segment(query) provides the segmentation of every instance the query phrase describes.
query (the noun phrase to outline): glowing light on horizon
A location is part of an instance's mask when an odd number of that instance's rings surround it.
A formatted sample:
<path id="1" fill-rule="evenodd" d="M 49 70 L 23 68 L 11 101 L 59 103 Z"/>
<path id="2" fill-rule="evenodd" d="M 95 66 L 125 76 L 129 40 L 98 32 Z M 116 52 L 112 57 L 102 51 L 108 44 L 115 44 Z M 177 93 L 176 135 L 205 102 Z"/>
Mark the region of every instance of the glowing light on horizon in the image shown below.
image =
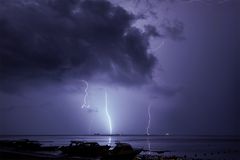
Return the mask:
<path id="1" fill-rule="evenodd" d="M 147 131 L 147 135 L 150 135 L 149 131 L 151 123 L 151 108 L 152 104 L 150 103 L 148 107 L 148 118 Z"/>
<path id="2" fill-rule="evenodd" d="M 106 89 L 105 90 L 105 111 L 107 118 L 109 126 L 109 133 L 111 136 L 112 132 L 112 125 L 111 118 L 108 111 L 108 97 Z M 108 140 L 111 141 L 111 139 Z"/>
<path id="3" fill-rule="evenodd" d="M 84 91 L 85 91 L 84 100 L 82 107 L 83 108 L 89 108 L 90 107 L 87 103 L 88 89 L 88 82 L 86 80 L 82 80 L 83 83 L 85 83 L 86 87 Z"/>

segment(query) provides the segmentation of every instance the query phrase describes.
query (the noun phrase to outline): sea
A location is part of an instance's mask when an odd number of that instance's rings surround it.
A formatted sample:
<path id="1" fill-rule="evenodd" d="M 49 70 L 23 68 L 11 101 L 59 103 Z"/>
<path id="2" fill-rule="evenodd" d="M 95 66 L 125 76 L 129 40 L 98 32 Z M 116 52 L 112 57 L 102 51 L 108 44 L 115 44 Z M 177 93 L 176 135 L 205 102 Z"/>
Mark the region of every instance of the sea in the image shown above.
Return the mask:
<path id="1" fill-rule="evenodd" d="M 49 135 L 40 136 L 38 135 L 32 136 L 28 135 L 24 136 L 0 136 L 0 140 L 13 140 L 26 139 L 39 141 L 42 145 L 47 146 L 66 146 L 70 144 L 70 142 L 75 140 L 89 142 L 97 142 L 102 145 L 111 145 L 113 148 L 116 142 L 122 142 L 131 144 L 135 148 L 142 148 L 144 151 L 140 154 L 147 154 L 154 155 L 159 153 L 159 151 L 163 151 L 162 155 L 167 156 L 177 156 L 184 157 L 187 159 L 212 160 L 240 160 L 240 137 L 236 136 L 186 136 L 164 135 L 117 135 L 113 136 L 105 135 Z"/>

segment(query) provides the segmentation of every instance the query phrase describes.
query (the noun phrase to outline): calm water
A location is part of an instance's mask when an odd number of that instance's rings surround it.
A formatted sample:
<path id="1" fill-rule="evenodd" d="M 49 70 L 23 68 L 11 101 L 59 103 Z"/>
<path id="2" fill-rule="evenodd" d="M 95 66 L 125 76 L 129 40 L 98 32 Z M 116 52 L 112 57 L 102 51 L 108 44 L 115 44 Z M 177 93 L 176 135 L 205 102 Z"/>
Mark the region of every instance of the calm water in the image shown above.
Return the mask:
<path id="1" fill-rule="evenodd" d="M 77 140 L 93 142 L 97 142 L 100 144 L 109 144 L 113 146 L 115 142 L 125 142 L 129 143 L 134 147 L 141 148 L 152 151 L 151 154 L 155 154 L 154 150 L 155 151 L 160 151 L 165 150 L 170 151 L 163 154 L 168 155 L 174 155 L 191 157 L 197 159 L 199 158 L 204 159 L 210 159 L 217 160 L 215 159 L 224 160 L 240 160 L 240 137 L 215 136 L 110 136 L 112 137 L 106 136 L 1 136 L 0 139 L 25 139 L 36 140 L 40 141 L 44 145 L 67 145 L 73 140 Z"/>

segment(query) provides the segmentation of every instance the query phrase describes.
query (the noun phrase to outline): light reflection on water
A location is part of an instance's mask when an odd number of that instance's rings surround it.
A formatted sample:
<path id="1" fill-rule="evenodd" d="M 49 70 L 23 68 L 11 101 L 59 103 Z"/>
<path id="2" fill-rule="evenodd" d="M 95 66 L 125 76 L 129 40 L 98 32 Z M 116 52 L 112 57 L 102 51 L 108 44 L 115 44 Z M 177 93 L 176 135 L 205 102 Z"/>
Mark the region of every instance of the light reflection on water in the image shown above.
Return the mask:
<path id="1" fill-rule="evenodd" d="M 109 136 L 108 141 L 108 145 L 111 145 L 111 138 L 112 140 L 111 136 Z"/>

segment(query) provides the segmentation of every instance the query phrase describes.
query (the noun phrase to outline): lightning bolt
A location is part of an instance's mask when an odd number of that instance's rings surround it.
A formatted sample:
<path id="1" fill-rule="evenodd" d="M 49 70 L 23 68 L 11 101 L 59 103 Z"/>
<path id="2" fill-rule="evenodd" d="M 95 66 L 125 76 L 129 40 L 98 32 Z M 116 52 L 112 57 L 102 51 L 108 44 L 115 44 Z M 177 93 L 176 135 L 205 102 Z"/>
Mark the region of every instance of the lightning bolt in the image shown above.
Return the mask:
<path id="1" fill-rule="evenodd" d="M 105 90 L 105 112 L 108 120 L 109 128 L 109 133 L 111 136 L 112 132 L 112 127 L 111 118 L 108 111 L 108 97 L 106 89 Z"/>
<path id="2" fill-rule="evenodd" d="M 82 80 L 82 81 L 86 86 L 85 90 L 84 91 L 85 93 L 82 106 L 80 107 L 82 108 L 86 108 L 88 112 L 89 111 L 90 111 L 89 107 L 91 106 L 87 103 L 88 91 L 88 82 L 86 80 Z M 92 117 L 89 124 L 89 130 L 88 128 L 89 131 L 89 135 L 91 130 L 92 124 L 93 119 Z"/>
<path id="3" fill-rule="evenodd" d="M 147 131 L 147 135 L 150 135 L 149 131 L 151 122 L 151 108 L 152 104 L 150 103 L 148 107 L 148 118 Z"/>
<path id="4" fill-rule="evenodd" d="M 108 111 L 108 97 L 106 89 L 105 90 L 105 111 L 109 126 L 109 134 L 111 135 L 112 133 L 112 124 L 110 115 Z M 85 91 L 85 93 L 82 106 L 80 107 L 85 108 L 89 108 L 90 106 L 91 105 L 87 104 L 88 88 L 88 82 L 86 80 L 82 80 L 83 83 L 85 83 L 86 87 L 84 91 Z M 91 129 L 91 123 L 93 122 L 90 122 L 89 133 Z M 111 137 L 109 139 L 109 143 L 111 143 Z"/>
<path id="5" fill-rule="evenodd" d="M 82 107 L 83 108 L 89 108 L 90 107 L 87 103 L 88 89 L 88 82 L 84 80 L 81 81 L 84 83 L 85 83 L 86 87 L 84 91 L 85 91 L 84 100 Z"/>

